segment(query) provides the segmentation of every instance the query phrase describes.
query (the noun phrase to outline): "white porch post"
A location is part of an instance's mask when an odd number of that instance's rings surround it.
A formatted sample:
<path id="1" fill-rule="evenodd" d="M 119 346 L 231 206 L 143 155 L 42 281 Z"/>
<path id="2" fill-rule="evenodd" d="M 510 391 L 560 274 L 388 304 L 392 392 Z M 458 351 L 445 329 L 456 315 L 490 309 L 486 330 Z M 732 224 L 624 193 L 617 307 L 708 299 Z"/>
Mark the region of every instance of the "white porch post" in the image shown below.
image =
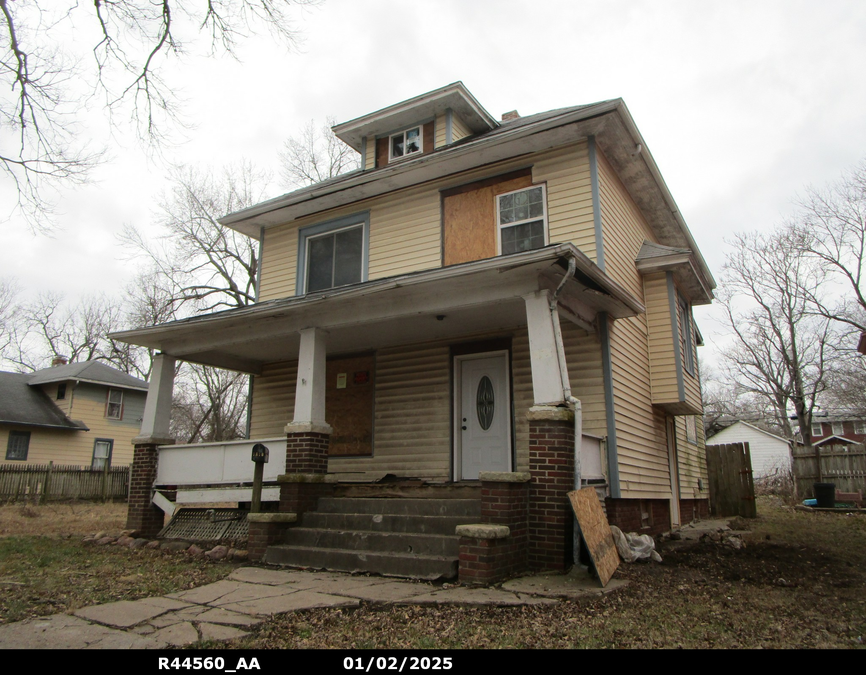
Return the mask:
<path id="1" fill-rule="evenodd" d="M 163 445 L 170 441 L 170 425 L 173 389 L 175 370 L 175 358 L 166 354 L 159 353 L 154 359 L 139 439 L 154 439 Z"/>
<path id="2" fill-rule="evenodd" d="M 549 291 L 545 289 L 523 296 L 525 303 L 529 337 L 531 366 L 534 400 L 534 405 L 556 405 L 564 403 L 561 371 L 557 351 L 556 334 L 549 306 Z"/>
<path id="3" fill-rule="evenodd" d="M 290 426 L 295 428 L 299 425 L 330 430 L 325 420 L 326 362 L 326 332 L 317 328 L 309 328 L 300 331 L 300 346 L 295 400 L 294 419 Z"/>

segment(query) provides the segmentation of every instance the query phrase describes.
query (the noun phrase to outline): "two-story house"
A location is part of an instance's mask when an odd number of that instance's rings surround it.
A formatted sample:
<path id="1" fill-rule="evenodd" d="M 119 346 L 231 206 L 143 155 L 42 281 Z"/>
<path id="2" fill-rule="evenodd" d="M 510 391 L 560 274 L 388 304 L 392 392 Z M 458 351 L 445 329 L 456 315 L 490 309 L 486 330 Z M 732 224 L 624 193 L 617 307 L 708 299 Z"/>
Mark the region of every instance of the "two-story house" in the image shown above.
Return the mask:
<path id="1" fill-rule="evenodd" d="M 55 366 L 30 373 L 0 372 L 0 448 L 6 448 L 0 459 L 5 464 L 27 463 L 44 464 L 50 461 L 63 465 L 90 466 L 94 469 L 131 464 L 133 458 L 132 440 L 140 430 L 148 386 L 146 382 L 126 374 L 96 360 L 67 364 L 63 360 L 57 360 Z"/>
<path id="2" fill-rule="evenodd" d="M 161 350 L 137 451 L 142 473 L 158 484 L 178 485 L 178 476 L 157 478 L 157 454 L 167 441 L 173 363 L 180 359 L 252 373 L 250 439 L 287 438 L 287 454 L 280 482 L 280 510 L 296 512 L 314 510 L 318 494 L 347 483 L 405 478 L 443 486 L 480 486 L 480 521 L 510 525 L 511 546 L 530 566 L 559 568 L 571 558 L 569 492 L 575 483 L 598 486 L 610 521 L 628 530 L 657 533 L 708 511 L 701 399 L 692 306 L 711 302 L 714 281 L 623 100 L 617 99 L 521 117 L 513 112 L 496 121 L 459 82 L 335 126 L 335 134 L 362 155 L 362 169 L 227 215 L 220 222 L 261 242 L 260 281 L 256 305 L 125 332 L 114 337 Z M 152 531 L 162 520 L 143 492 L 131 501 L 129 527 Z M 515 509 L 516 516 L 496 517 L 497 509 Z M 501 497 L 511 506 L 492 506 Z"/>

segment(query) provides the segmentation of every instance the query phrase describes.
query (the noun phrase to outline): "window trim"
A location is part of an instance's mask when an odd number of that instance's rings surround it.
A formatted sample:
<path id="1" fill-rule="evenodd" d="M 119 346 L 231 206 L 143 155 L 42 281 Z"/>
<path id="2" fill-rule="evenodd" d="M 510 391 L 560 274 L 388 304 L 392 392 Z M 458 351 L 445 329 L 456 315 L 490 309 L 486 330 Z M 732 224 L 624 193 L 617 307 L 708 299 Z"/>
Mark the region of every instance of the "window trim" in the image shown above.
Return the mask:
<path id="1" fill-rule="evenodd" d="M 361 277 L 361 282 L 366 282 L 368 278 L 368 271 L 370 231 L 370 211 L 364 211 L 308 226 L 299 229 L 298 236 L 297 271 L 295 296 L 306 295 L 306 290 L 309 252 L 308 241 L 312 239 L 356 226 L 361 225 L 363 230 Z M 314 292 L 320 293 L 335 287 Z"/>
<path id="2" fill-rule="evenodd" d="M 66 396 L 67 388 L 67 382 L 62 382 L 58 384 L 55 400 L 65 400 Z"/>
<path id="3" fill-rule="evenodd" d="M 114 388 L 109 388 L 106 394 L 105 414 L 105 418 L 112 420 L 122 421 L 123 418 L 124 398 L 122 389 Z M 118 392 L 120 395 L 120 406 L 118 416 L 109 415 L 110 407 L 112 405 L 111 396 L 112 392 Z"/>
<path id="4" fill-rule="evenodd" d="M 680 347 L 683 353 L 683 367 L 684 371 L 693 377 L 695 376 L 695 340 L 691 315 L 691 304 L 677 291 L 677 307 L 678 311 L 681 315 Z"/>
<path id="5" fill-rule="evenodd" d="M 424 132 L 424 124 L 418 124 L 388 135 L 388 163 L 399 161 L 424 153 L 424 144 L 423 140 Z M 407 133 L 416 129 L 418 130 L 419 144 L 419 149 L 410 153 L 405 152 L 406 138 Z M 404 153 L 400 156 L 394 156 L 392 139 L 398 136 L 403 136 Z"/>
<path id="6" fill-rule="evenodd" d="M 823 428 L 822 423 L 818 422 L 813 422 L 810 429 L 812 438 L 817 437 L 823 436 Z M 818 431 L 816 434 L 815 429 L 818 426 Z"/>
<path id="7" fill-rule="evenodd" d="M 698 443 L 697 428 L 697 418 L 693 415 L 687 415 L 685 418 L 685 428 L 686 442 L 695 445 Z"/>
<path id="8" fill-rule="evenodd" d="M 108 443 L 109 445 L 107 458 L 106 458 L 108 467 L 110 470 L 113 456 L 113 439 L 103 438 L 95 438 L 94 441 L 91 462 L 91 470 L 97 471 L 101 471 L 105 469 L 95 467 L 94 464 L 96 460 L 95 452 L 98 443 Z"/>
<path id="9" fill-rule="evenodd" d="M 861 435 L 866 435 L 866 421 L 859 420 L 861 421 L 854 421 L 854 434 Z"/>
<path id="10" fill-rule="evenodd" d="M 844 435 L 844 422 L 831 422 L 831 431 L 833 435 L 839 436 Z"/>
<path id="11" fill-rule="evenodd" d="M 500 198 L 510 195 L 535 189 L 541 188 L 542 192 L 542 203 L 543 211 L 541 219 L 543 220 L 544 246 L 550 245 L 549 234 L 548 209 L 546 187 L 546 183 L 539 183 L 507 192 L 499 193 L 494 195 L 494 201 L 496 224 L 496 237 L 497 255 L 502 255 L 502 229 L 518 226 L 522 224 L 537 221 L 538 217 L 525 219 L 520 221 L 509 223 L 503 225 L 500 221 Z"/>
<path id="12" fill-rule="evenodd" d="M 29 446 L 31 438 L 31 431 L 10 430 L 8 435 L 5 459 L 8 461 L 25 461 L 26 463 L 29 453 Z M 23 457 L 9 456 L 12 449 L 12 441 L 13 437 L 23 438 L 26 439 L 24 450 Z"/>

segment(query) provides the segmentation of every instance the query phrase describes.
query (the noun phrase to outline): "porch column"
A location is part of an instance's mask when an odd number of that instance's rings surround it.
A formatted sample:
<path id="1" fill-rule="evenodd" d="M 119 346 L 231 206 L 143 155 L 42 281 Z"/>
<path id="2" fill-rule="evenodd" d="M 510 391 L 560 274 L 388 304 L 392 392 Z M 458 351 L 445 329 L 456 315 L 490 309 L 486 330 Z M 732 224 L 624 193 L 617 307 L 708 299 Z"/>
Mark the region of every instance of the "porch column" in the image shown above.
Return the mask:
<path id="1" fill-rule="evenodd" d="M 140 433 L 133 441 L 134 452 L 130 475 L 130 483 L 126 529 L 134 530 L 139 536 L 155 536 L 162 529 L 164 522 L 164 512 L 152 503 L 152 492 L 157 473 L 158 445 L 170 445 L 175 443 L 169 431 L 175 369 L 175 358 L 165 354 L 159 354 L 154 358 Z"/>
<path id="2" fill-rule="evenodd" d="M 549 306 L 550 300 L 548 290 L 544 289 L 524 296 L 529 337 L 531 367 L 534 401 L 534 405 L 555 405 L 564 403 L 561 371 L 557 351 L 556 333 Z"/>
<path id="3" fill-rule="evenodd" d="M 299 514 L 315 508 L 319 497 L 327 495 L 331 487 L 327 474 L 331 429 L 325 420 L 326 363 L 326 332 L 317 328 L 310 328 L 300 331 L 300 346 L 295 401 L 294 420 L 286 426 L 287 442 L 285 475 L 280 476 L 280 511 Z"/>

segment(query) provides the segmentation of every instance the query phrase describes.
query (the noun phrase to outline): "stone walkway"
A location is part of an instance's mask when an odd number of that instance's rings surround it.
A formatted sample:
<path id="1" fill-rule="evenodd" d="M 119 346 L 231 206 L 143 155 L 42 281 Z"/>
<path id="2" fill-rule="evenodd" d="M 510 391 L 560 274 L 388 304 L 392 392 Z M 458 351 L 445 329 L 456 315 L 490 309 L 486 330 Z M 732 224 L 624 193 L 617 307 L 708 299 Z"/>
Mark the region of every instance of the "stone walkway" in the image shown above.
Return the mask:
<path id="1" fill-rule="evenodd" d="M 246 636 L 247 629 L 276 614 L 322 607 L 354 607 L 362 603 L 492 605 L 505 606 L 558 603 L 561 598 L 610 592 L 628 582 L 613 579 L 604 590 L 582 570 L 572 574 L 520 578 L 504 583 L 500 589 L 472 588 L 325 572 L 297 571 L 244 567 L 235 570 L 225 579 L 205 586 L 161 597 L 111 603 L 83 608 L 71 615 L 61 614 L 0 626 L 0 649 L 88 648 L 93 649 L 148 649 L 188 645 L 203 640 L 230 640 Z"/>

